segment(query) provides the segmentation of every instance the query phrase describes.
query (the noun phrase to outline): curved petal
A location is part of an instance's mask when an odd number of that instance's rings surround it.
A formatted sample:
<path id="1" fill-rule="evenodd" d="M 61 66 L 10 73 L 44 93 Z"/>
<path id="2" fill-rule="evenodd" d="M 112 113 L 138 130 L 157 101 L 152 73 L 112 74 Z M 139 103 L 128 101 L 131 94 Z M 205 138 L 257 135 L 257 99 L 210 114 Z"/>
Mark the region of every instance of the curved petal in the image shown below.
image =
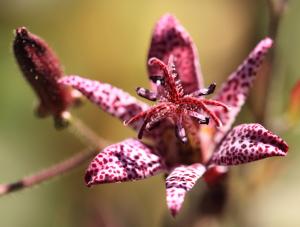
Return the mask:
<path id="1" fill-rule="evenodd" d="M 202 164 L 199 163 L 191 165 L 188 166 L 182 165 L 173 169 L 172 171 L 166 179 L 166 187 L 167 205 L 173 216 L 176 216 L 180 209 L 184 200 L 184 199 L 186 192 L 193 188 L 193 187 L 198 179 L 203 175 L 205 171 L 205 167 Z"/>
<path id="2" fill-rule="evenodd" d="M 258 124 L 242 124 L 232 129 L 224 139 L 213 155 L 210 162 L 213 164 L 222 165 L 236 165 L 254 161 L 274 156 L 285 156 L 288 150 L 288 146 L 286 142 L 276 135 L 271 132 L 267 130 L 262 126 Z"/>
<path id="3" fill-rule="evenodd" d="M 175 17 L 169 14 L 166 14 L 158 21 L 153 31 L 151 43 L 148 55 L 148 59 L 155 57 L 163 61 L 167 64 L 170 55 L 173 55 L 175 57 L 176 65 L 177 70 L 184 89 L 185 93 L 190 93 L 197 90 L 202 87 L 203 82 L 198 59 L 197 50 L 190 36 L 189 35 L 176 19 Z M 159 75 L 160 71 L 159 69 L 153 66 L 148 66 L 149 76 Z"/>
<path id="4" fill-rule="evenodd" d="M 155 175 L 164 170 L 165 168 L 164 162 L 161 157 L 155 154 L 152 148 L 137 140 L 133 139 L 128 139 L 119 143 L 108 146 L 103 151 L 98 154 L 90 164 L 86 172 L 85 179 L 87 186 L 90 186 L 95 184 L 110 183 L 130 181 L 142 179 Z"/>
<path id="5" fill-rule="evenodd" d="M 115 87 L 109 84 L 103 83 L 97 81 L 91 80 L 77 76 L 68 76 L 60 79 L 60 83 L 67 85 L 69 85 L 78 90 L 84 95 L 91 101 L 98 106 L 103 110 L 108 113 L 118 118 L 123 121 L 128 120 L 134 116 L 138 113 L 147 109 L 148 105 L 139 101 L 135 98 L 122 90 Z M 137 130 L 141 125 L 143 121 L 136 121 L 130 126 Z"/>
<path id="6" fill-rule="evenodd" d="M 220 101 L 225 104 L 231 108 L 229 112 L 221 111 L 216 111 L 217 116 L 222 120 L 223 126 L 219 128 L 215 137 L 215 141 L 216 143 L 222 140 L 223 136 L 227 133 L 235 119 L 245 101 L 247 97 L 258 70 L 262 62 L 268 51 L 271 47 L 273 42 L 270 38 L 266 38 L 261 41 L 258 44 L 254 49 L 244 61 L 237 69 L 236 71 L 231 74 L 227 80 L 222 86 L 220 90 L 217 94 L 214 99 Z"/>

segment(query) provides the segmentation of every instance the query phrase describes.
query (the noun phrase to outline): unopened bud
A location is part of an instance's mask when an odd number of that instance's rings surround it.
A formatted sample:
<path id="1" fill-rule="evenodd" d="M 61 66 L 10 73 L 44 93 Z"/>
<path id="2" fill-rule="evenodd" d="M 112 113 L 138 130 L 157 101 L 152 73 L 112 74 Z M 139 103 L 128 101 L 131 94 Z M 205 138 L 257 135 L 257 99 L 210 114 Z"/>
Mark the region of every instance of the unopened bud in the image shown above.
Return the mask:
<path id="1" fill-rule="evenodd" d="M 62 84 L 58 83 L 59 79 L 64 76 L 61 64 L 55 54 L 44 40 L 35 35 L 30 33 L 25 27 L 16 28 L 15 35 L 15 39 L 13 45 L 13 49 L 16 59 L 23 74 L 39 98 L 39 105 L 36 110 L 38 117 L 45 117 L 49 115 L 53 115 L 56 127 L 62 127 L 67 124 L 65 116 L 70 116 L 66 113 L 69 106 L 78 103 L 78 94 L 75 94 L 72 89 Z"/>

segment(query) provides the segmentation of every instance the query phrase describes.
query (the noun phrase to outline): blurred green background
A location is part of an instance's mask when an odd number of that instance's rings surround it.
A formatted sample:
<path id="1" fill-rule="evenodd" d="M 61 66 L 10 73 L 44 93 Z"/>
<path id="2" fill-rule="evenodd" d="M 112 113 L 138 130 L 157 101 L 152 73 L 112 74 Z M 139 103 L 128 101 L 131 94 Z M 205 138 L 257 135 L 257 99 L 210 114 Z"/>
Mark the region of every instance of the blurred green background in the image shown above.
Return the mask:
<path id="1" fill-rule="evenodd" d="M 198 48 L 206 84 L 215 81 L 219 84 L 236 67 L 259 40 L 267 35 L 268 25 L 268 13 L 266 1 L 260 0 L 219 0 L 159 1 L 133 0 L 129 1 L 103 0 L 78 1 L 64 0 L 0 0 L 0 182 L 9 182 L 32 173 L 68 157 L 82 149 L 83 145 L 66 131 L 55 132 L 51 118 L 41 119 L 35 118 L 33 111 L 36 101 L 35 95 L 22 76 L 14 60 L 12 50 L 13 30 L 19 26 L 25 26 L 32 32 L 44 38 L 59 56 L 67 74 L 77 74 L 110 83 L 133 94 L 137 86 L 148 86 L 146 75 L 146 58 L 151 32 L 155 22 L 166 12 L 170 12 L 176 16 L 191 34 Z M 87 163 L 67 175 L 36 187 L 0 198 L 0 226 L 25 227 L 41 226 L 45 227 L 60 226 L 68 227 L 87 226 L 171 226 L 177 222 L 170 217 L 166 207 L 164 185 L 161 175 L 147 180 L 130 183 L 103 185 L 87 189 L 82 180 Z M 298 178 L 300 169 L 300 156 L 297 152 L 300 130 L 292 130 L 288 132 L 277 132 L 291 145 L 288 157 L 275 160 L 268 160 L 233 168 L 233 175 L 238 178 L 232 187 L 230 204 L 221 226 L 299 226 L 300 220 L 300 182 Z M 268 120 L 284 122 L 283 114 L 288 106 L 289 91 L 300 75 L 299 61 L 300 57 L 300 13 L 300 1 L 291 0 L 282 21 L 276 46 L 276 60 L 272 95 L 270 99 L 271 110 Z M 98 108 L 87 102 L 83 107 L 73 110 L 74 114 L 80 117 L 104 138 L 117 142 L 122 139 L 135 135 L 130 129 L 123 127 L 122 123 L 101 112 Z M 247 183 L 249 177 L 253 178 L 265 164 L 276 162 L 276 168 L 270 168 L 274 173 L 263 179 L 267 181 L 255 194 L 251 193 L 253 185 L 242 193 L 240 189 L 251 184 Z M 250 107 L 260 101 L 254 86 L 252 90 L 252 97 L 239 116 L 237 123 L 254 121 Z M 188 212 L 192 200 L 205 185 L 199 182 L 196 189 L 189 193 L 177 221 Z"/>

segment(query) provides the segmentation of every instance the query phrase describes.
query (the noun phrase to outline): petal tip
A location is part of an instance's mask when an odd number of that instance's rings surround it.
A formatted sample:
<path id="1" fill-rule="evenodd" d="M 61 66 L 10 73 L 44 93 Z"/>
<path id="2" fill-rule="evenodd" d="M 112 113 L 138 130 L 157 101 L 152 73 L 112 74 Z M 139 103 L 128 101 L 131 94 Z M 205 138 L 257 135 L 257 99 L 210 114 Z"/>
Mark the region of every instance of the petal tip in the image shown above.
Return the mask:
<path id="1" fill-rule="evenodd" d="M 180 208 L 176 207 L 170 207 L 169 209 L 171 214 L 173 218 L 175 218 L 179 212 Z"/>
<path id="2" fill-rule="evenodd" d="M 175 16 L 172 14 L 168 12 L 169 13 L 165 13 L 159 20 L 158 23 L 163 24 L 172 24 L 174 25 L 178 23 L 178 22 Z"/>
<path id="3" fill-rule="evenodd" d="M 282 155 L 279 156 L 286 156 L 289 149 L 289 147 L 287 143 L 283 140 L 282 139 L 278 146 L 278 148 L 282 151 Z"/>
<path id="4" fill-rule="evenodd" d="M 263 42 L 266 47 L 271 47 L 273 44 L 273 40 L 269 37 L 265 37 L 267 38 L 263 39 Z"/>
<path id="5" fill-rule="evenodd" d="M 27 37 L 29 32 L 27 28 L 23 26 L 19 27 L 15 29 L 15 34 L 19 36 L 26 37 Z"/>
<path id="6" fill-rule="evenodd" d="M 87 187 L 91 187 L 93 184 L 93 175 L 91 170 L 87 170 L 84 177 L 84 180 Z"/>
<path id="7" fill-rule="evenodd" d="M 256 47 L 256 54 L 258 51 L 262 51 L 266 53 L 268 50 L 269 49 L 273 46 L 274 41 L 269 37 L 266 37 L 260 41 Z"/>

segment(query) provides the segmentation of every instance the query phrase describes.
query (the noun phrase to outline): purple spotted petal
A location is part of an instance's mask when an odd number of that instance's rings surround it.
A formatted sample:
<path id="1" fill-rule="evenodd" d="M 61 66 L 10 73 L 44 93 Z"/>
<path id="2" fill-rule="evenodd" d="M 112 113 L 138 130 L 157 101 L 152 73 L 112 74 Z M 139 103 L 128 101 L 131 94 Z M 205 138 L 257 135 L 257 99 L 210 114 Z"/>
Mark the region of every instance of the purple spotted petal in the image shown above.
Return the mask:
<path id="1" fill-rule="evenodd" d="M 254 161 L 274 156 L 285 156 L 288 150 L 288 146 L 286 142 L 276 135 L 271 132 L 267 130 L 262 126 L 258 124 L 242 124 L 232 129 L 224 139 L 213 155 L 211 161 L 211 163 L 219 165 L 236 165 Z"/>
<path id="2" fill-rule="evenodd" d="M 99 82 L 87 79 L 77 76 L 69 76 L 61 79 L 60 82 L 66 85 L 69 85 L 78 90 L 84 95 L 91 101 L 97 105 L 103 110 L 108 113 L 124 121 L 129 119 L 138 113 L 147 109 L 148 105 L 139 101 L 129 94 L 109 84 Z M 131 125 L 133 128 L 138 129 L 142 123 L 141 121 L 137 121 Z"/>
<path id="3" fill-rule="evenodd" d="M 164 163 L 160 156 L 156 155 L 152 148 L 137 140 L 133 139 L 128 139 L 117 144 L 114 144 L 107 147 L 95 157 L 93 161 L 90 164 L 86 172 L 85 179 L 87 186 L 90 186 L 96 184 L 109 183 L 120 182 L 143 179 L 157 174 L 165 169 Z"/>
<path id="4" fill-rule="evenodd" d="M 193 187 L 198 179 L 203 175 L 205 171 L 205 167 L 201 164 L 197 163 L 192 165 L 186 166 L 182 165 L 173 169 L 173 170 L 166 179 L 166 187 L 167 205 L 173 216 L 176 216 L 180 209 L 184 200 L 184 199 L 186 192 L 193 188 Z"/>
<path id="5" fill-rule="evenodd" d="M 190 36 L 189 35 L 176 19 L 175 17 L 169 14 L 166 14 L 158 21 L 154 29 L 153 33 L 150 47 L 148 55 L 148 59 L 154 57 L 158 58 L 163 61 L 167 64 L 170 55 L 174 55 L 176 62 L 176 68 L 183 86 L 185 93 L 190 93 L 202 87 L 203 82 L 198 59 L 197 50 Z M 154 75 L 160 75 L 161 73 L 158 68 L 148 65 L 149 76 Z"/>
<path id="6" fill-rule="evenodd" d="M 217 133 L 215 136 L 215 143 L 219 142 L 228 131 L 231 127 L 235 119 L 246 99 L 248 95 L 250 87 L 252 86 L 253 81 L 262 62 L 268 51 L 271 47 L 273 42 L 270 38 L 266 38 L 261 41 L 258 44 L 255 48 L 244 61 L 237 69 L 236 71 L 231 74 L 226 82 L 224 83 L 214 99 L 222 102 L 231 108 L 229 112 L 227 112 L 220 110 L 216 111 L 217 116 L 219 116 L 224 126 L 219 128 Z"/>

